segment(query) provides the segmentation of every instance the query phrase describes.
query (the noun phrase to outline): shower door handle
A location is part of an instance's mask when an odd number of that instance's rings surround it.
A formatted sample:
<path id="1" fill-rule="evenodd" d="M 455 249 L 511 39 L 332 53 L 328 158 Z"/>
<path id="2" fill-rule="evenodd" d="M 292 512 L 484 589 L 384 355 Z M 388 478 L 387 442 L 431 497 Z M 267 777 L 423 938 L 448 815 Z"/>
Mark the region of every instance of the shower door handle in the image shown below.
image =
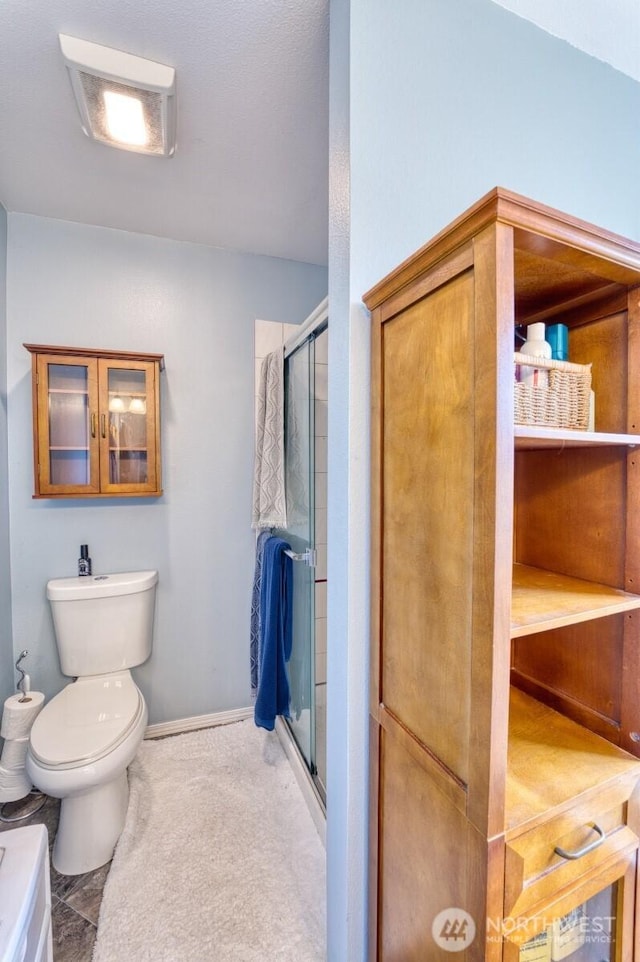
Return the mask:
<path id="1" fill-rule="evenodd" d="M 317 554 L 316 549 L 310 548 L 301 553 L 296 553 L 289 549 L 285 549 L 284 553 L 294 561 L 302 562 L 311 567 L 315 568 L 317 561 Z"/>

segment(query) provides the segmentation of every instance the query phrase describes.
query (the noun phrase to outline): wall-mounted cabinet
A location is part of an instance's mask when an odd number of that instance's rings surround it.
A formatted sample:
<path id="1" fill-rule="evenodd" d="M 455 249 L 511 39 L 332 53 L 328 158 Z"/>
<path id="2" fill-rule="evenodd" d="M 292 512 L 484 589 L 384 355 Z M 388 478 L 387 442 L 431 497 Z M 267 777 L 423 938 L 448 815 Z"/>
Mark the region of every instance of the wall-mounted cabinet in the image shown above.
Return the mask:
<path id="1" fill-rule="evenodd" d="M 34 457 L 34 498 L 80 497 L 155 496 L 161 495 L 160 420 L 160 372 L 164 366 L 162 355 L 25 344 L 32 357 Z"/>
<path id="2" fill-rule="evenodd" d="M 371 773 L 371 962 L 418 962 L 455 957 L 470 962 L 596 962 L 639 958 L 637 879 L 640 813 L 640 245 L 500 189 L 495 189 L 364 296 L 373 322 Z M 514 425 L 514 352 L 517 326 L 541 321 L 568 325 L 571 361 L 592 367 L 596 403 L 595 432 Z"/>

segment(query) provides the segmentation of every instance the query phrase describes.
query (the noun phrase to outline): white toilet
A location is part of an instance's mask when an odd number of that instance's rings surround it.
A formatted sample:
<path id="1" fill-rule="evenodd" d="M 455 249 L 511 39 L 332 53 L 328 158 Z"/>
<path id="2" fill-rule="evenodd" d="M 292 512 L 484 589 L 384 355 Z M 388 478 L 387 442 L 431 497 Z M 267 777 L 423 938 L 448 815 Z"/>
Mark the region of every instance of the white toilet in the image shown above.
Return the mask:
<path id="1" fill-rule="evenodd" d="M 97 868 L 109 860 L 124 826 L 128 800 L 127 768 L 135 756 L 144 734 L 148 715 L 147 706 L 128 669 L 148 660 L 152 647 L 155 589 L 159 576 L 155 570 L 50 580 L 47 585 L 47 596 L 50 601 L 62 672 L 76 679 L 46 704 L 31 729 L 26 769 L 34 785 L 44 793 L 61 799 L 60 820 L 52 855 L 53 866 L 62 874 L 77 875 Z"/>

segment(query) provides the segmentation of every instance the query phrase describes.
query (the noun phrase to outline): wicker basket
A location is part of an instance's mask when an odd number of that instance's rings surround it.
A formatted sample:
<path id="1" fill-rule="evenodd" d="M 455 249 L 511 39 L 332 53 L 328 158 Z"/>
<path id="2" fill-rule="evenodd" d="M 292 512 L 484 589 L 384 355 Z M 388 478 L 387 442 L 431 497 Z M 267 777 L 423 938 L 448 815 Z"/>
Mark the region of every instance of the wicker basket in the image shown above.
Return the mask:
<path id="1" fill-rule="evenodd" d="M 589 404 L 591 384 L 591 364 L 584 365 L 529 356 L 515 352 L 516 375 L 518 365 L 549 370 L 549 384 L 532 386 L 516 380 L 514 396 L 514 420 L 516 424 L 583 430 L 587 430 L 589 419 Z"/>

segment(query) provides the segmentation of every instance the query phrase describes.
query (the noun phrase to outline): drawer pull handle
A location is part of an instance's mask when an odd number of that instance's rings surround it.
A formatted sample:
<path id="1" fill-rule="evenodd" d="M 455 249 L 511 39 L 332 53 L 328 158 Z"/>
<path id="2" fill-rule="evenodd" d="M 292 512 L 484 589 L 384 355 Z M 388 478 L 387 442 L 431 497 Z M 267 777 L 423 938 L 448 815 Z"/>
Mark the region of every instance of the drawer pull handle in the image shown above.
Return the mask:
<path id="1" fill-rule="evenodd" d="M 561 857 L 570 860 L 575 860 L 580 858 L 597 848 L 605 841 L 606 837 L 605 831 L 595 824 L 590 825 L 599 837 L 589 844 L 578 850 L 571 852 L 557 846 L 554 848 L 554 852 Z"/>

